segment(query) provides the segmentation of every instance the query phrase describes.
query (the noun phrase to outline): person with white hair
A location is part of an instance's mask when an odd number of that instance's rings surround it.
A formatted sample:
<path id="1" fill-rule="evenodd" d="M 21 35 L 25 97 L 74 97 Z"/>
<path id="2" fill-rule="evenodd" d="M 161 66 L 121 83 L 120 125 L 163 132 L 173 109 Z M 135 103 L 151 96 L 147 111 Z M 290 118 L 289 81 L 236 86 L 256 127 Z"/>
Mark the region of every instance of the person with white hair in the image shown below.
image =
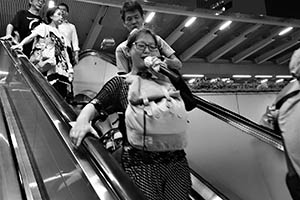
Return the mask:
<path id="1" fill-rule="evenodd" d="M 277 110 L 276 116 L 277 120 L 276 121 L 275 132 L 277 128 L 277 132 L 281 133 L 284 142 L 285 152 L 288 170 L 286 177 L 286 183 L 288 188 L 291 195 L 294 200 L 299 200 L 300 198 L 300 137 L 300 82 L 300 48 L 293 53 L 289 65 L 290 72 L 294 79 L 280 91 L 276 98 L 274 105 Z"/>

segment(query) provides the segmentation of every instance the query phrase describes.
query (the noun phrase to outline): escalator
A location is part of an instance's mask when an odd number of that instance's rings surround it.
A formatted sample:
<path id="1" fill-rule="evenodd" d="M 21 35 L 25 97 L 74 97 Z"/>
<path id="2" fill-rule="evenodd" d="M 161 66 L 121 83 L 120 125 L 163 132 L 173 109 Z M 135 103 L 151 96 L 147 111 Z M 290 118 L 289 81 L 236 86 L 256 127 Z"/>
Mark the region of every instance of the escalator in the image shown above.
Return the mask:
<path id="1" fill-rule="evenodd" d="M 0 52 L 1 62 L 0 90 L 1 98 L 1 120 L 3 132 L 3 137 L 8 144 L 3 154 L 9 158 L 8 167 L 1 167 L 1 176 L 6 177 L 5 169 L 9 168 L 12 175 L 9 179 L 1 179 L 1 199 L 18 199 L 9 197 L 12 193 L 7 188 L 15 185 L 19 199 L 123 199 L 141 200 L 145 198 L 123 171 L 119 165 L 97 140 L 91 137 L 87 137 L 78 149 L 73 146 L 68 136 L 70 128 L 69 122 L 76 120 L 76 115 L 72 108 L 68 105 L 48 83 L 42 75 L 28 61 L 21 52 L 10 52 L 10 43 L 2 40 Z M 210 196 L 221 196 L 223 195 L 202 180 L 195 172 L 193 178 L 197 187 L 201 187 Z M 194 189 L 190 194 L 190 199 L 206 199 Z M 1 150 L 6 146 L 1 145 Z"/>
<path id="2" fill-rule="evenodd" d="M 225 196 L 230 199 L 238 200 L 242 199 L 251 200 L 263 199 L 272 200 L 291 199 L 285 184 L 285 174 L 287 170 L 284 156 L 281 137 L 273 133 L 272 131 L 260 126 L 252 121 L 229 110 L 198 97 L 194 96 L 197 101 L 197 108 L 189 113 L 189 122 L 187 155 L 190 166 L 195 173 L 202 176 L 206 181 L 212 185 Z M 110 62 L 98 55 L 98 53 L 91 51 L 82 55 L 83 63 L 75 68 L 79 67 L 80 75 L 88 78 L 92 73 L 94 77 L 99 77 L 106 71 L 106 67 L 109 65 L 114 69 L 113 63 L 106 63 L 103 61 Z M 255 101 L 251 102 L 251 95 L 244 97 L 249 99 L 241 103 L 248 108 L 243 110 L 245 113 L 255 106 L 256 107 L 252 113 L 264 107 L 264 99 L 258 94 L 255 95 Z M 99 78 L 98 82 L 88 83 L 81 84 L 84 79 L 80 80 L 77 87 L 85 89 L 89 88 L 96 92 L 100 89 L 93 90 L 93 87 L 102 86 L 107 78 Z M 193 188 L 208 199 L 212 198 L 209 192 L 203 191 L 201 186 L 195 188 L 195 183 L 202 178 L 198 178 L 197 181 L 193 181 Z M 102 62 L 104 64 L 86 67 L 86 64 L 91 62 L 84 62 L 86 60 Z M 233 108 L 231 100 L 225 98 Z M 261 114 L 256 112 L 256 116 Z M 244 101 L 241 97 L 240 101 Z"/>
<path id="3" fill-rule="evenodd" d="M 102 146 L 97 140 L 91 137 L 87 137 L 79 148 L 75 149 L 68 137 L 70 127 L 68 123 L 75 120 L 76 115 L 70 106 L 66 104 L 35 68 L 21 54 L 9 51 L 10 43 L 2 42 L 0 53 L 0 65 L 1 69 L 0 82 L 2 120 L 0 117 L 0 123 L 4 124 L 3 137 L 9 142 L 5 151 L 10 151 L 11 157 L 7 158 L 12 165 L 10 173 L 15 174 L 9 178 L 14 180 L 20 199 L 136 199 L 143 200 L 143 196 L 129 179 L 109 153 Z M 193 188 L 189 199 L 204 199 L 208 200 L 227 199 L 237 200 L 242 199 L 250 200 L 255 199 L 291 199 L 284 184 L 285 164 L 281 138 L 270 131 L 230 111 L 195 96 L 198 108 L 190 113 L 189 143 L 187 153 L 191 169 Z M 2 190 L 0 197 L 8 197 L 11 192 L 3 192 L 9 184 L 1 179 L 0 185 Z M 0 176 L 5 176 L 4 171 L 2 167 Z M 1 139 L 0 148 L 4 148 Z"/>
<path id="4" fill-rule="evenodd" d="M 28 61 L 23 55 L 8 50 L 11 45 L 7 42 L 2 42 L 0 53 L 1 57 L 0 95 L 1 127 L 1 160 L 0 177 L 0 196 L 2 200 L 21 199 L 27 200 L 44 199 L 81 199 L 145 199 L 142 194 L 121 169 L 117 163 L 95 139 L 87 138 L 81 147 L 75 149 L 69 139 L 68 134 L 70 127 L 69 122 L 75 120 L 76 116 L 72 109 L 47 82 L 44 78 Z"/>

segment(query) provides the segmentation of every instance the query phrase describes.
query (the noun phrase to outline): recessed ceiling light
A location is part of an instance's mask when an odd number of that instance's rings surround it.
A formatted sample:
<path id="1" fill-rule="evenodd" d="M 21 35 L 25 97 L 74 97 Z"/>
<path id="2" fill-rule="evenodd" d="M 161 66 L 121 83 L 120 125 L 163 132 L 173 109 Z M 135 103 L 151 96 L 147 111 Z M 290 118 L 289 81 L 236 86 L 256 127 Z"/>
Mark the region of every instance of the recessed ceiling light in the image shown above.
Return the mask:
<path id="1" fill-rule="evenodd" d="M 234 75 L 231 77 L 236 78 L 251 78 L 253 76 L 249 75 Z"/>

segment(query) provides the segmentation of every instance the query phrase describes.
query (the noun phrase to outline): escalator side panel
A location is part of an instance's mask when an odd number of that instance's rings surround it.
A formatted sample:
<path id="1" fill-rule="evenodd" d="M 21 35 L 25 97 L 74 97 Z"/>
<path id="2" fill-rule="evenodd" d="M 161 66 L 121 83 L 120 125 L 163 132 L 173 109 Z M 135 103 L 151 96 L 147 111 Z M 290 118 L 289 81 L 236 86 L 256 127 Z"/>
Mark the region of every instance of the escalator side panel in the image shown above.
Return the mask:
<path id="1" fill-rule="evenodd" d="M 69 153 L 64 146 L 61 140 L 57 135 L 52 123 L 49 123 L 49 119 L 43 111 L 40 105 L 36 103 L 35 97 L 31 92 L 31 90 L 16 87 L 14 88 L 10 88 L 9 93 L 15 107 L 16 113 L 22 125 L 23 131 L 26 135 L 26 138 L 30 146 L 30 148 L 34 156 L 38 168 L 45 185 L 48 195 L 50 199 L 64 199 L 68 198 L 73 199 L 98 199 L 97 195 L 91 190 L 91 187 L 87 187 L 87 183 L 84 179 L 81 172 L 81 168 L 75 164 L 74 160 L 70 157 Z M 57 125 L 59 126 L 60 121 L 56 121 Z"/>
<path id="2" fill-rule="evenodd" d="M 228 109 L 253 121 L 258 123 L 259 122 L 261 117 L 265 112 L 267 106 L 272 104 L 273 103 L 275 98 L 276 98 L 277 93 L 273 92 L 263 93 L 238 93 L 234 92 L 230 93 L 200 93 L 196 95 L 206 100 L 214 103 Z"/>
<path id="3" fill-rule="evenodd" d="M 7 200 L 11 199 L 16 200 L 22 200 L 22 196 L 18 179 L 17 173 L 18 173 L 15 166 L 11 149 L 12 147 L 10 144 L 9 139 L 7 133 L 6 126 L 4 122 L 2 106 L 0 103 L 0 164 L 0 199 L 3 200 Z"/>
<path id="4" fill-rule="evenodd" d="M 253 200 L 261 199 L 268 200 L 291 200 L 285 182 L 286 165 L 285 164 L 284 153 L 252 136 L 246 134 L 224 122 L 198 109 L 194 109 L 190 114 L 190 125 L 188 133 L 188 146 L 187 151 L 190 167 L 203 177 L 230 199 L 235 200 L 242 200 L 240 199 Z"/>

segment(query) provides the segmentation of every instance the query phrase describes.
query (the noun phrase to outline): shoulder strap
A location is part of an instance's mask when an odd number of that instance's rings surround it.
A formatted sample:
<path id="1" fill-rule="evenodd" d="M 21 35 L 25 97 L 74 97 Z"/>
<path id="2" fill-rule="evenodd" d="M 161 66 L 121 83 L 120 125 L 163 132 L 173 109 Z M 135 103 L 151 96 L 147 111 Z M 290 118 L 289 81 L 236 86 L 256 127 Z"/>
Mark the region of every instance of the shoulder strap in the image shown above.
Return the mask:
<path id="1" fill-rule="evenodd" d="M 277 102 L 275 104 L 275 109 L 278 110 L 279 110 L 281 106 L 282 106 L 285 101 L 292 97 L 296 95 L 300 92 L 300 90 L 297 90 L 293 91 L 289 93 L 283 97 Z M 274 131 L 279 134 L 281 134 L 282 131 L 281 130 L 279 126 L 277 116 L 275 121 L 274 119 Z"/>
<path id="2" fill-rule="evenodd" d="M 281 99 L 277 102 L 276 103 L 275 105 L 276 109 L 280 109 L 280 108 L 286 100 L 296 95 L 300 92 L 300 90 L 296 90 L 288 94 Z"/>

